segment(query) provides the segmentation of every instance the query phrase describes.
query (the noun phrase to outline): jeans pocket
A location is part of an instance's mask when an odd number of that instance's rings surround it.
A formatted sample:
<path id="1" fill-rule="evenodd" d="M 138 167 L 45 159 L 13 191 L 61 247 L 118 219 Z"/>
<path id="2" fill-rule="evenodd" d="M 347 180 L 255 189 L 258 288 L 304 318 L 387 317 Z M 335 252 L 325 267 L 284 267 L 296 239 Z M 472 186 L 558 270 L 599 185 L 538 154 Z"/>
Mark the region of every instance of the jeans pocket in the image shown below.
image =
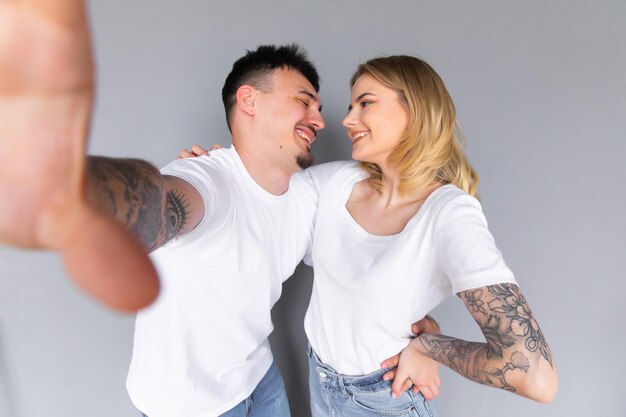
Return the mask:
<path id="1" fill-rule="evenodd" d="M 383 416 L 410 417 L 430 417 L 428 416 L 423 416 L 416 408 L 411 397 L 407 393 L 403 393 L 398 399 L 392 399 L 390 390 L 384 390 L 375 392 L 363 392 L 351 394 L 352 400 L 355 405 L 364 411 L 372 415 Z"/>
<path id="2" fill-rule="evenodd" d="M 417 394 L 413 394 L 410 390 L 406 392 L 411 396 L 411 397 L 415 406 L 417 414 L 421 417 L 437 417 L 436 407 L 435 407 L 433 402 L 425 399 L 425 397 L 419 391 Z"/>

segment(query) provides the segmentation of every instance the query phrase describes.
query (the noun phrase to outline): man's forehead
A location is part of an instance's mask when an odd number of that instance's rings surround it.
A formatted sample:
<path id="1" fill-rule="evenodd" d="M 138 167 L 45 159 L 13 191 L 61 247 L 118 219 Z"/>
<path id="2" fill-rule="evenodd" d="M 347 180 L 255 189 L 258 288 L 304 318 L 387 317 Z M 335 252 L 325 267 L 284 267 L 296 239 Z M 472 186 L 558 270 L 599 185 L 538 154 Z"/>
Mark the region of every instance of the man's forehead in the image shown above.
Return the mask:
<path id="1" fill-rule="evenodd" d="M 315 89 L 305 76 L 300 73 L 299 71 L 291 69 L 278 69 L 273 72 L 274 87 L 282 88 L 293 93 L 298 93 L 306 95 L 316 101 L 321 101 Z"/>

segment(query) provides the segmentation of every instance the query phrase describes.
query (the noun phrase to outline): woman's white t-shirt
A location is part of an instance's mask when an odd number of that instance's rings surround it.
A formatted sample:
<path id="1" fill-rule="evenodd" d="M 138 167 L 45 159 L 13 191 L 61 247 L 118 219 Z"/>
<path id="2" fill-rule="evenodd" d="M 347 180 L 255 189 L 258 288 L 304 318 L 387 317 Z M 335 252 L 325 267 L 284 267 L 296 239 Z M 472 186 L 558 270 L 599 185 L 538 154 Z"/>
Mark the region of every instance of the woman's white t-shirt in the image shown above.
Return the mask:
<path id="1" fill-rule="evenodd" d="M 354 163 L 345 163 L 339 170 L 337 163 L 329 165 L 330 179 L 323 175 L 324 166 L 311 171 L 319 193 L 318 213 L 315 225 L 312 259 L 315 274 L 312 297 L 305 319 L 305 329 L 311 345 L 323 362 L 345 375 L 362 375 L 378 370 L 382 361 L 400 352 L 407 344 L 411 335 L 411 324 L 423 317 L 450 295 L 466 290 L 501 283 L 515 283 L 515 278 L 505 263 L 489 231 L 479 201 L 453 185 L 446 185 L 434 190 L 400 233 L 387 236 L 373 235 L 362 228 L 352 217 L 345 206 L 355 184 L 365 178 L 365 173 Z"/>

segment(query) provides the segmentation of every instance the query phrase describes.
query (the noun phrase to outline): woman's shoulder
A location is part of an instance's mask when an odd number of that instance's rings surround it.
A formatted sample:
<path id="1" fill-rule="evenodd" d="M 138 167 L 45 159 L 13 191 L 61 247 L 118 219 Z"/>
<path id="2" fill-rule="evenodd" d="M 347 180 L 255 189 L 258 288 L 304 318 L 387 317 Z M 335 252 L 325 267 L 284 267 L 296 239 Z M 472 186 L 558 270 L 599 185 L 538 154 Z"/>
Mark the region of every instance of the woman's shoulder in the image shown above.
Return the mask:
<path id="1" fill-rule="evenodd" d="M 477 217 L 484 221 L 484 216 L 481 205 L 477 198 L 464 191 L 453 184 L 446 184 L 435 190 L 431 196 L 432 200 L 429 209 L 434 213 L 438 223 L 441 224 L 453 219 L 460 219 L 464 218 L 468 220 Z"/>

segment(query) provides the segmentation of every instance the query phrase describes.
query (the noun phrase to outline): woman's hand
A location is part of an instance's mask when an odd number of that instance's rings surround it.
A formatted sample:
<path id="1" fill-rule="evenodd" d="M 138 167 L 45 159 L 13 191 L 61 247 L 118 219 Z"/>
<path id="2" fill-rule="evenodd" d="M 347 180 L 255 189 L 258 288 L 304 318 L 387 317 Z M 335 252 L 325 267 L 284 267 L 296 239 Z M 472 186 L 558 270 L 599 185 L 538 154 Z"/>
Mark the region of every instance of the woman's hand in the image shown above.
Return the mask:
<path id="1" fill-rule="evenodd" d="M 399 391 L 394 394 L 397 396 L 407 390 L 413 385 L 413 393 L 421 391 L 425 398 L 430 400 L 439 395 L 440 380 L 438 374 L 438 362 L 433 361 L 427 365 L 435 366 L 436 380 L 436 389 L 433 390 L 428 383 L 423 383 L 423 379 L 420 378 L 417 384 L 409 379 L 405 379 L 404 383 Z M 441 329 L 436 321 L 428 315 L 414 324 L 410 327 L 415 337 L 425 333 L 440 334 Z M 395 368 L 383 375 L 383 380 L 387 381 L 392 380 L 396 377 L 397 367 L 400 361 L 400 357 L 403 352 L 401 352 L 387 359 L 381 363 L 381 368 Z M 428 381 L 428 376 L 424 378 Z M 434 378 L 431 382 L 435 382 Z"/>
<path id="2" fill-rule="evenodd" d="M 428 400 L 432 400 L 440 394 L 440 380 L 438 371 L 439 363 L 436 361 L 426 356 L 417 349 L 416 338 L 401 352 L 398 365 L 392 385 L 392 395 L 395 399 L 412 386 L 414 393 L 421 392 L 424 397 Z"/>

